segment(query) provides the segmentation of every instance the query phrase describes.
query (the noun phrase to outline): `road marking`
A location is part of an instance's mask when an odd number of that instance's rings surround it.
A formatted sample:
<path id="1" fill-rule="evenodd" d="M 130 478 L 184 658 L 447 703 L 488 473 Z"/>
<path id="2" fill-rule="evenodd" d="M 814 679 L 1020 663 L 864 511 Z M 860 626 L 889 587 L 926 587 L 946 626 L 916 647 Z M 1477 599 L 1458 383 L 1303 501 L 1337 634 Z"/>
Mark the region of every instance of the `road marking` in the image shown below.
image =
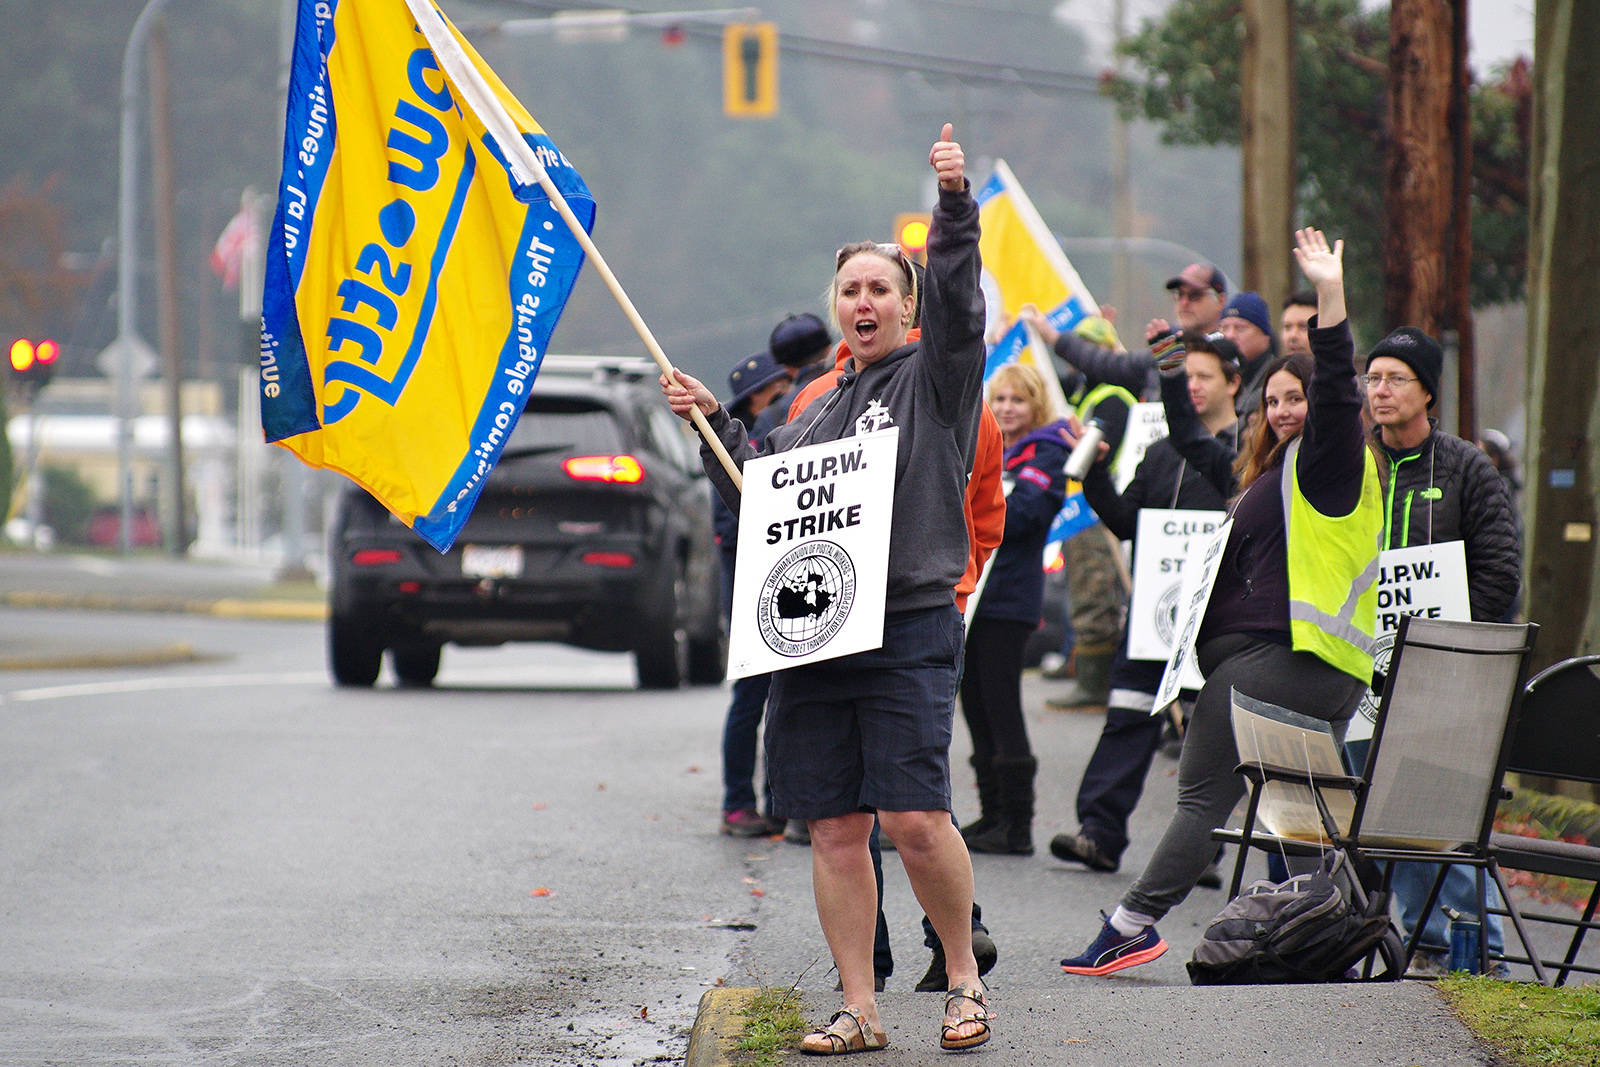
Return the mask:
<path id="1" fill-rule="evenodd" d="M 40 687 L 0 693 L 0 705 L 10 702 L 18 703 L 171 690 L 228 687 L 258 687 L 308 685 L 333 688 L 325 671 L 224 674 L 166 677 L 144 677 Z M 494 687 L 567 690 L 632 691 L 631 671 L 616 663 L 597 670 L 593 665 L 556 670 L 540 667 L 476 664 L 464 668 L 457 666 L 442 672 L 435 691 L 447 691 L 453 687 L 473 688 Z"/>
<path id="2" fill-rule="evenodd" d="M 292 673 L 273 673 L 132 678 L 101 682 L 51 686 L 18 690 L 0 696 L 0 700 L 22 702 L 155 691 L 169 689 L 197 689 L 201 688 L 325 684 L 329 682 L 324 671 Z"/>

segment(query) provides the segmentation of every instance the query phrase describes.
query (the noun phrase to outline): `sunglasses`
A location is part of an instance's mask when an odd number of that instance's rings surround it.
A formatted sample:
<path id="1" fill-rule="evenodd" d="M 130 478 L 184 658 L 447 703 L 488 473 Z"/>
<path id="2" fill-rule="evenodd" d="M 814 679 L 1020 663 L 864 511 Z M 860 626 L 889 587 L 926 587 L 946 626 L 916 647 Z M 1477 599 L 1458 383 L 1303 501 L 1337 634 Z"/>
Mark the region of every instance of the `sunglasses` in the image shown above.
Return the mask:
<path id="1" fill-rule="evenodd" d="M 871 251 L 875 251 L 882 256 L 897 263 L 907 283 L 907 292 L 916 293 L 916 278 L 914 269 L 909 258 L 898 243 L 860 242 L 841 247 L 836 252 L 836 273 L 848 260 L 856 255 Z"/>

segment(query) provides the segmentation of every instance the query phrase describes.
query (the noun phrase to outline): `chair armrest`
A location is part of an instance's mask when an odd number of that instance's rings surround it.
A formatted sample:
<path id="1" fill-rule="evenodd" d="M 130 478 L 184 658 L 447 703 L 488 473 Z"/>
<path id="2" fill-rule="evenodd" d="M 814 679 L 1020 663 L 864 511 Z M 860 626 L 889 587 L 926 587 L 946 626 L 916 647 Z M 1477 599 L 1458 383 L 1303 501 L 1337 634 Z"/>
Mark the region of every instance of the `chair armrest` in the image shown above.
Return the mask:
<path id="1" fill-rule="evenodd" d="M 1246 762 L 1236 765 L 1236 772 L 1254 783 L 1260 784 L 1266 781 L 1286 781 L 1319 786 L 1357 790 L 1365 784 L 1364 779 L 1356 776 L 1309 773 L 1305 770 L 1252 762 Z"/>

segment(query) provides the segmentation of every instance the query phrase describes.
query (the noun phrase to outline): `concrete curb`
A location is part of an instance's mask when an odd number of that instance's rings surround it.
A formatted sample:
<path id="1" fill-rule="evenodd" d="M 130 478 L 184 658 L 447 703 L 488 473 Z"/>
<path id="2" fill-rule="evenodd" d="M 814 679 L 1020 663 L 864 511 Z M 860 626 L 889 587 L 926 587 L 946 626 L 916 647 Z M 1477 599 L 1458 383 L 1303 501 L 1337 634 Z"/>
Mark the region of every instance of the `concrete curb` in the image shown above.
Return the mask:
<path id="1" fill-rule="evenodd" d="M 260 600 L 236 597 L 192 598 L 156 595 L 115 595 L 82 593 L 78 594 L 29 591 L 15 591 L 4 594 L 0 601 L 10 607 L 52 610 L 87 610 L 199 614 L 233 618 L 273 619 L 295 621 L 324 621 L 327 615 L 326 603 L 319 601 L 265 599 Z"/>
<path id="2" fill-rule="evenodd" d="M 744 1034 L 746 1009 L 761 991 L 753 987 L 716 987 L 706 991 L 700 1000 L 696 1020 L 692 1029 L 684 1062 L 686 1067 L 727 1067 L 733 1062 L 730 1058 Z"/>
<path id="3" fill-rule="evenodd" d="M 254 600 L 230 598 L 218 600 L 211 604 L 208 613 L 216 616 L 239 618 L 276 619 L 295 621 L 324 621 L 327 617 L 327 604 L 320 601 L 314 602 L 287 600 Z"/>
<path id="4" fill-rule="evenodd" d="M 146 666 L 157 666 L 189 662 L 200 662 L 214 657 L 198 654 L 193 647 L 184 642 L 170 646 L 139 650 L 69 653 L 47 653 L 0 656 L 0 671 L 33 671 L 83 669 L 104 669 Z"/>

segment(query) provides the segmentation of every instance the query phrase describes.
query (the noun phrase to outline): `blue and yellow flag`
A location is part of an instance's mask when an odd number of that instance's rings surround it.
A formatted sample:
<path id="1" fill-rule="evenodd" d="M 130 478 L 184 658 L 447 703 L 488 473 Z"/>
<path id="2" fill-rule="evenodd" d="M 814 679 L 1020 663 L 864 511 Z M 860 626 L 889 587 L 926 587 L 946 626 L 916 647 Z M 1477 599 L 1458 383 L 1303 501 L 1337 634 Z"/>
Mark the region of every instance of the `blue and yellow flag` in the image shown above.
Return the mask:
<path id="1" fill-rule="evenodd" d="M 284 164 L 267 258 L 260 355 L 262 420 L 266 439 L 292 449 L 305 463 L 351 476 L 440 552 L 452 545 L 525 405 L 547 343 L 584 260 L 582 249 L 540 187 L 515 180 L 498 146 L 435 57 L 403 0 L 300 0 L 287 107 Z M 586 231 L 593 226 L 595 204 L 578 172 L 452 25 L 450 31 L 504 108 Z"/>
<path id="2" fill-rule="evenodd" d="M 1000 312 L 1008 323 L 1015 320 L 1022 306 L 1031 303 L 1043 311 L 1058 330 L 1069 331 L 1086 317 L 1098 314 L 1098 306 L 1006 163 L 997 160 L 994 173 L 977 194 L 981 224 L 980 251 L 986 277 L 986 293 L 998 298 Z"/>
<path id="3" fill-rule="evenodd" d="M 980 211 L 980 253 L 983 263 L 985 296 L 991 303 L 990 318 L 1010 325 L 989 347 L 984 377 L 1010 362 L 1031 363 L 1045 380 L 1059 417 L 1071 413 L 1048 353 L 1042 350 L 1041 342 L 1018 316 L 1023 305 L 1032 304 L 1044 312 L 1057 330 L 1069 331 L 1086 318 L 1098 314 L 1098 306 L 1007 164 L 999 159 L 991 177 L 976 195 Z M 1048 536 L 1049 543 L 1065 540 L 1098 521 L 1074 482 Z"/>

